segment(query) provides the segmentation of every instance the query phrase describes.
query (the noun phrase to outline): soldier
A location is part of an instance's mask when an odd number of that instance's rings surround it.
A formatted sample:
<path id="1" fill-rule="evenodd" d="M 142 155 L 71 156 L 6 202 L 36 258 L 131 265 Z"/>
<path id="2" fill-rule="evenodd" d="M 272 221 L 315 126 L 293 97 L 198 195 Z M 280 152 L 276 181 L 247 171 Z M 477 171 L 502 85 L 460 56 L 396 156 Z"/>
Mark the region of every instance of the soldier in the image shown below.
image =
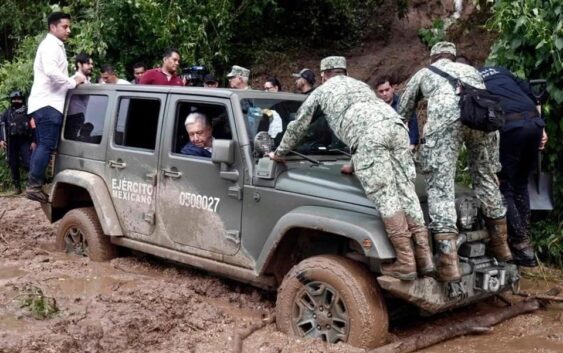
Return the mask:
<path id="1" fill-rule="evenodd" d="M 13 184 L 16 194 L 22 193 L 20 174 L 20 165 L 26 170 L 29 170 L 31 151 L 34 146 L 32 142 L 32 131 L 29 121 L 29 117 L 26 112 L 27 108 L 24 103 L 24 97 L 22 93 L 18 91 L 14 91 L 10 93 L 10 106 L 2 115 L 0 119 L 2 126 L 0 133 L 0 148 L 7 148 L 7 155 Z"/>
<path id="2" fill-rule="evenodd" d="M 422 68 L 410 79 L 400 101 L 398 112 L 403 117 L 411 117 L 420 96 L 428 98 L 428 117 L 425 129 L 425 143 L 421 144 L 418 157 L 422 171 L 425 176 L 429 202 L 430 228 L 438 245 L 439 255 L 437 265 L 438 276 L 445 281 L 458 281 L 461 277 L 457 252 L 456 241 L 458 236 L 454 189 L 456 166 L 461 145 L 464 141 L 468 150 L 469 164 L 474 190 L 486 220 L 486 225 L 491 237 L 488 248 L 489 252 L 503 262 L 513 259 L 507 245 L 506 210 L 503 204 L 495 173 L 499 171 L 498 150 L 497 134 L 473 130 L 463 125 L 460 120 L 459 98 L 449 81 L 426 68 Z M 485 88 L 479 72 L 471 66 L 455 62 L 456 49 L 454 44 L 449 42 L 439 42 L 431 48 L 431 60 L 433 65 L 466 83 L 479 88 Z"/>
<path id="3" fill-rule="evenodd" d="M 417 267 L 420 274 L 431 274 L 434 269 L 428 242 L 428 234 L 414 186 L 415 170 L 408 144 L 408 130 L 398 114 L 388 105 L 376 98 L 375 94 L 368 85 L 346 75 L 346 62 L 344 57 L 327 57 L 320 62 L 322 85 L 310 94 L 298 111 L 296 119 L 289 124 L 280 144 L 276 151 L 269 154 L 270 158 L 281 161 L 283 156 L 296 146 L 305 134 L 315 112 L 322 112 L 334 134 L 352 149 L 352 160 L 356 168 L 356 174 L 370 200 L 374 202 L 381 215 L 385 229 L 395 250 L 397 260 L 392 264 L 382 264 L 381 273 L 405 280 L 416 280 Z M 411 237 L 414 238 L 414 255 Z"/>
<path id="4" fill-rule="evenodd" d="M 229 81 L 229 85 L 231 88 L 238 89 L 246 90 L 251 89 L 248 83 L 250 72 L 251 71 L 241 66 L 233 65 L 231 71 L 227 76 Z"/>

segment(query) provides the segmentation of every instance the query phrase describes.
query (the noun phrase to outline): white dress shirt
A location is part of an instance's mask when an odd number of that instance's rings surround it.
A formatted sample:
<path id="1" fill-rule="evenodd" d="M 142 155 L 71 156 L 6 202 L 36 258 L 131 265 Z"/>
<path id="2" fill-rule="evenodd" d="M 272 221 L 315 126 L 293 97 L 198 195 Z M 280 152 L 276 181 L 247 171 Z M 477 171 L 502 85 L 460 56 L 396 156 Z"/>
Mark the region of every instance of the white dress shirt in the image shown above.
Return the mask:
<path id="1" fill-rule="evenodd" d="M 30 114 L 46 106 L 50 106 L 62 113 L 64 106 L 65 97 L 68 90 L 76 87 L 76 81 L 68 77 L 68 64 L 63 42 L 49 32 L 40 44 L 37 51 L 34 63 L 34 81 L 28 101 L 28 113 Z"/>

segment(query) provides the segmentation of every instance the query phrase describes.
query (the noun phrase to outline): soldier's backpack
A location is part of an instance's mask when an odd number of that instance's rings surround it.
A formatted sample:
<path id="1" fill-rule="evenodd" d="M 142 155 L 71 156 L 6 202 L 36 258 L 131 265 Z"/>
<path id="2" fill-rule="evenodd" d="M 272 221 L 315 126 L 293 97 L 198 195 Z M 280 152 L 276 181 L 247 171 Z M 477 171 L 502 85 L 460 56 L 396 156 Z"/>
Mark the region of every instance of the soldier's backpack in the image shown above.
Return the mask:
<path id="1" fill-rule="evenodd" d="M 500 103 L 501 98 L 485 89 L 480 89 L 468 84 L 431 65 L 427 68 L 435 73 L 447 79 L 460 97 L 459 103 L 460 111 L 460 119 L 463 124 L 473 129 L 488 132 L 496 131 L 503 127 L 505 122 L 505 116 Z"/>
<path id="2" fill-rule="evenodd" d="M 12 111 L 8 118 L 8 127 L 9 135 L 17 135 L 24 136 L 30 134 L 29 119 L 26 111 L 27 109 L 25 105 L 19 108 Z"/>

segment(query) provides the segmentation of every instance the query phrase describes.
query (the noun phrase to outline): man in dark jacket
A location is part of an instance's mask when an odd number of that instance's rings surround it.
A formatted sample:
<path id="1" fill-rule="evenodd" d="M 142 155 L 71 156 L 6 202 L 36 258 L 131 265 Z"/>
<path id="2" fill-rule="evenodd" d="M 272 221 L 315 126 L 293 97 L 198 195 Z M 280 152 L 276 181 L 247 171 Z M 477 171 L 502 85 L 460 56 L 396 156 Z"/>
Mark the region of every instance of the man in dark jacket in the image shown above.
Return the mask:
<path id="1" fill-rule="evenodd" d="M 7 147 L 7 156 L 14 188 L 16 194 L 21 194 L 20 166 L 29 171 L 29 166 L 32 147 L 32 131 L 27 113 L 27 108 L 24 103 L 24 97 L 22 93 L 18 91 L 14 91 L 10 93 L 10 106 L 2 115 L 0 119 L 2 127 L 0 130 L 0 147 L 3 149 Z"/>
<path id="2" fill-rule="evenodd" d="M 203 157 L 210 158 L 212 154 L 212 144 L 213 140 L 212 133 L 212 128 L 206 116 L 201 113 L 195 112 L 188 115 L 185 121 L 185 126 L 190 140 L 181 150 L 181 154 Z"/>
<path id="3" fill-rule="evenodd" d="M 536 102 L 528 83 L 516 77 L 507 69 L 500 67 L 485 67 L 480 70 L 487 89 L 491 92 L 501 97 L 501 104 L 506 116 L 506 122 L 500 133 L 500 161 L 503 167 L 499 174 L 500 188 L 505 200 L 507 208 L 508 240 L 513 256 L 514 262 L 519 265 L 533 267 L 537 265 L 533 249 L 529 241 L 530 205 L 529 196 L 527 187 L 529 175 L 537 163 L 538 149 L 542 149 L 547 141 L 547 136 L 544 129 L 545 123 L 540 116 L 536 107 Z"/>

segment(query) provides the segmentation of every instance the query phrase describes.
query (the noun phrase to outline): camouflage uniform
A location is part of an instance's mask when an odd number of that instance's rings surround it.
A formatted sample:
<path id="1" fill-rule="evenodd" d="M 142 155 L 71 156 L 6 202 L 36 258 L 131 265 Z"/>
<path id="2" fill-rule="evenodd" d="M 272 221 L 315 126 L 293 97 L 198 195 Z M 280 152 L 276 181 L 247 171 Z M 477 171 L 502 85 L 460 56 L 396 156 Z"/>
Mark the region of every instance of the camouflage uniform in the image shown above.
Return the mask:
<path id="1" fill-rule="evenodd" d="M 283 156 L 296 146 L 305 135 L 314 113 L 322 113 L 335 135 L 353 150 L 352 162 L 354 162 L 356 174 L 370 200 L 374 202 L 383 217 L 389 217 L 402 210 L 418 224 L 424 225 L 424 219 L 414 187 L 415 169 L 409 149 L 408 129 L 399 116 L 391 107 L 377 97 L 367 84 L 344 75 L 340 75 L 329 79 L 315 90 L 300 107 L 296 119 L 289 124 L 280 144 L 275 152 L 276 156 Z"/>
<path id="2" fill-rule="evenodd" d="M 502 218 L 506 212 L 497 183 L 495 173 L 500 170 L 500 163 L 498 159 L 498 132 L 490 133 L 469 129 L 460 122 L 459 97 L 450 83 L 444 78 L 434 73 L 427 68 L 422 68 L 410 79 L 400 101 L 398 112 L 403 117 L 411 117 L 420 94 L 428 99 L 428 118 L 424 131 L 425 143 L 421 145 L 417 159 L 426 179 L 431 222 L 429 228 L 435 233 L 457 233 L 454 188 L 456 165 L 461 145 L 464 142 L 468 150 L 469 167 L 475 192 L 485 216 L 492 219 Z M 433 65 L 466 83 L 479 88 L 486 88 L 478 71 L 472 67 L 443 58 L 436 61 Z"/>

